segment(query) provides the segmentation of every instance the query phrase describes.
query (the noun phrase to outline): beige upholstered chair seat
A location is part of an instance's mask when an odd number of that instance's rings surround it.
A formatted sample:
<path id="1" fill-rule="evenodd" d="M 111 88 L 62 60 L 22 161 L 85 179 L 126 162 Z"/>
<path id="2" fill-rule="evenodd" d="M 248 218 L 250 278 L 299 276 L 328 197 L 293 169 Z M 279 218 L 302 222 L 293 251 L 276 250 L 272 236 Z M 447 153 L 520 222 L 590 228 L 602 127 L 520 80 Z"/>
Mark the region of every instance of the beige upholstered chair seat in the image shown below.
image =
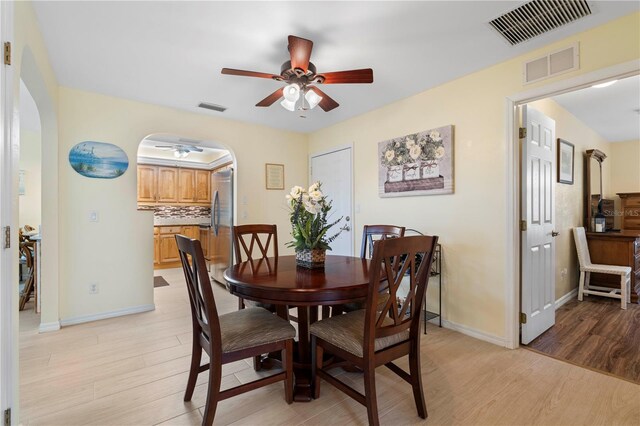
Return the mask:
<path id="1" fill-rule="evenodd" d="M 626 266 L 608 265 L 595 264 L 591 264 L 587 266 L 581 266 L 580 271 L 602 273 L 607 274 L 620 275 L 624 274 L 625 276 L 631 274 L 631 267 Z"/>
<path id="2" fill-rule="evenodd" d="M 226 353 L 284 340 L 294 338 L 296 334 L 295 328 L 286 321 L 281 318 L 262 308 L 249 308 L 219 316 L 220 323 L 222 351 Z"/>
<path id="3" fill-rule="evenodd" d="M 364 326 L 365 316 L 365 309 L 338 315 L 312 324 L 310 328 L 310 333 L 317 336 L 326 341 L 359 357 L 363 357 Z M 409 330 L 391 336 L 375 339 L 375 352 L 409 339 Z M 384 325 L 388 324 L 392 325 L 393 321 L 387 317 L 384 321 Z"/>

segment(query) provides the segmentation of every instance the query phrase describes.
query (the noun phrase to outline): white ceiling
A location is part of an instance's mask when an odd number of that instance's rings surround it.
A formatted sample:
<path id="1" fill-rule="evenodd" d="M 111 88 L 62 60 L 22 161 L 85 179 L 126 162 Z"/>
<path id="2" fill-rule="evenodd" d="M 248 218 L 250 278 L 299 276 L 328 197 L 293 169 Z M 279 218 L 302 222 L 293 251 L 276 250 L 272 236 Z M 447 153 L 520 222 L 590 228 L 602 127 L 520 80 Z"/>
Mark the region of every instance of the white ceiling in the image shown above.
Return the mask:
<path id="1" fill-rule="evenodd" d="M 188 140 L 172 135 L 153 135 L 143 140 L 139 146 L 138 153 L 139 158 L 170 160 L 184 164 L 188 163 L 205 164 L 209 164 L 229 154 L 229 151 L 211 147 L 212 144 L 206 141 Z M 187 145 L 196 146 L 202 149 L 202 152 L 191 151 L 185 158 L 176 159 L 173 150 L 164 148 L 157 148 L 157 146 L 174 146 L 177 145 Z"/>
<path id="2" fill-rule="evenodd" d="M 520 5 L 522 1 L 332 2 L 34 2 L 34 7 L 56 76 L 61 85 L 190 111 L 304 132 L 314 131 L 513 57 L 639 9 L 640 1 L 590 1 L 592 15 L 512 48 L 487 24 L 491 19 Z M 322 89 L 342 106 L 328 113 L 316 108 L 303 119 L 276 104 L 268 108 L 256 108 L 256 103 L 278 88 L 280 83 L 271 80 L 221 75 L 220 70 L 225 67 L 279 74 L 281 64 L 288 59 L 286 38 L 290 33 L 314 41 L 311 59 L 321 73 L 370 67 L 374 69 L 374 83 L 370 85 L 327 85 Z M 201 100 L 229 107 L 223 114 L 195 107 Z"/>
<path id="3" fill-rule="evenodd" d="M 610 142 L 619 142 L 635 140 L 640 140 L 640 75 L 620 80 L 610 86 L 603 88 L 591 87 L 553 97 L 552 99 L 605 139 Z"/>

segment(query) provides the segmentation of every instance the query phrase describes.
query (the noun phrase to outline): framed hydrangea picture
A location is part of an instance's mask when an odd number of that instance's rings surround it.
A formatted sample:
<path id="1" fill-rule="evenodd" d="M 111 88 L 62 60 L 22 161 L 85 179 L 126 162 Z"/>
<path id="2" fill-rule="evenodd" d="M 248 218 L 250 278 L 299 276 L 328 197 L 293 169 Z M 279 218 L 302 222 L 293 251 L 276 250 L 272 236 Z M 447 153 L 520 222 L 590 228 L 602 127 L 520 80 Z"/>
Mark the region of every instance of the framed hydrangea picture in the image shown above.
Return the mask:
<path id="1" fill-rule="evenodd" d="M 454 192 L 454 155 L 453 125 L 449 125 L 384 141 L 378 143 L 378 153 L 379 165 L 378 172 L 379 196 L 384 197 L 450 194 Z"/>

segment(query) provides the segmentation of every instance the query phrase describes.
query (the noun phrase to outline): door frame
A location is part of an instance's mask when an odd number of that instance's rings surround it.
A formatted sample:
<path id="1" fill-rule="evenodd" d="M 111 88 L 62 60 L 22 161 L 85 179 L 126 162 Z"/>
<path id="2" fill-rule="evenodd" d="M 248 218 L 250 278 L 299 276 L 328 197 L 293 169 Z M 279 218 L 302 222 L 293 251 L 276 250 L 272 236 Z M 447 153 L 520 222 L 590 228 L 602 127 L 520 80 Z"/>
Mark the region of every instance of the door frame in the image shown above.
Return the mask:
<path id="1" fill-rule="evenodd" d="M 12 66 L 3 64 L 0 68 L 0 137 L 2 141 L 0 145 L 0 226 L 2 230 L 2 249 L 0 249 L 0 413 L 4 413 L 4 409 L 13 408 L 14 413 L 12 423 L 16 423 L 18 380 L 14 375 L 18 370 L 17 357 L 17 300 L 13 297 L 17 292 L 16 287 L 13 283 L 13 263 L 17 253 L 17 231 L 15 227 L 16 219 L 13 213 L 17 205 L 18 200 L 13 191 L 14 170 L 13 139 L 13 70 Z M 2 43 L 9 42 L 15 45 L 13 37 L 13 2 L 0 2 L 0 36 Z M 11 226 L 11 248 L 4 248 L 4 232 L 5 226 Z M 12 58 L 14 64 L 17 59 L 15 53 Z"/>
<path id="2" fill-rule="evenodd" d="M 508 96 L 505 100 L 505 139 L 508 145 L 505 151 L 506 203 L 506 245 L 507 259 L 505 271 L 505 346 L 514 349 L 520 347 L 519 324 L 521 280 L 520 244 L 521 244 L 519 225 L 520 217 L 520 189 L 519 180 L 521 171 L 520 164 L 518 128 L 519 128 L 517 107 L 524 104 L 538 100 L 588 87 L 607 80 L 624 78 L 640 74 L 640 61 L 634 60 L 604 68 Z"/>
<path id="3" fill-rule="evenodd" d="M 351 186 L 350 190 L 351 200 L 350 218 L 352 234 L 351 241 L 351 255 L 355 256 L 356 221 L 354 214 L 355 208 L 355 180 L 354 182 L 355 175 L 354 171 L 355 163 L 354 159 L 355 159 L 354 153 L 355 151 L 353 142 L 347 144 L 337 145 L 329 148 L 311 153 L 309 153 L 308 160 L 308 183 L 311 184 L 312 170 L 312 158 L 348 149 L 350 150 L 350 156 Z"/>

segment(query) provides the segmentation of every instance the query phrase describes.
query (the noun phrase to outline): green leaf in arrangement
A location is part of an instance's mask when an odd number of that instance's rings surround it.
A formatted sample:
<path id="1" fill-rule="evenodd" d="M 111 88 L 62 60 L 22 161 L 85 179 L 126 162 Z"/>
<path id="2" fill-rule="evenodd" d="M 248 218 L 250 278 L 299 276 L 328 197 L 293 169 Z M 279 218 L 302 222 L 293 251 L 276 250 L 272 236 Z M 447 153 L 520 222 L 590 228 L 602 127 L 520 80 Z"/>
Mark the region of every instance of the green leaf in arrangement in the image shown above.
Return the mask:
<path id="1" fill-rule="evenodd" d="M 297 249 L 295 250 L 316 249 L 331 250 L 329 244 L 333 241 L 347 228 L 346 224 L 338 230 L 338 232 L 327 238 L 328 231 L 342 220 L 342 217 L 335 221 L 329 222 L 328 217 L 332 207 L 331 201 L 322 193 L 320 181 L 309 186 L 308 190 L 298 186 L 294 186 L 286 197 L 290 208 L 290 219 L 292 226 L 292 234 L 293 240 L 286 244 L 290 247 Z"/>

